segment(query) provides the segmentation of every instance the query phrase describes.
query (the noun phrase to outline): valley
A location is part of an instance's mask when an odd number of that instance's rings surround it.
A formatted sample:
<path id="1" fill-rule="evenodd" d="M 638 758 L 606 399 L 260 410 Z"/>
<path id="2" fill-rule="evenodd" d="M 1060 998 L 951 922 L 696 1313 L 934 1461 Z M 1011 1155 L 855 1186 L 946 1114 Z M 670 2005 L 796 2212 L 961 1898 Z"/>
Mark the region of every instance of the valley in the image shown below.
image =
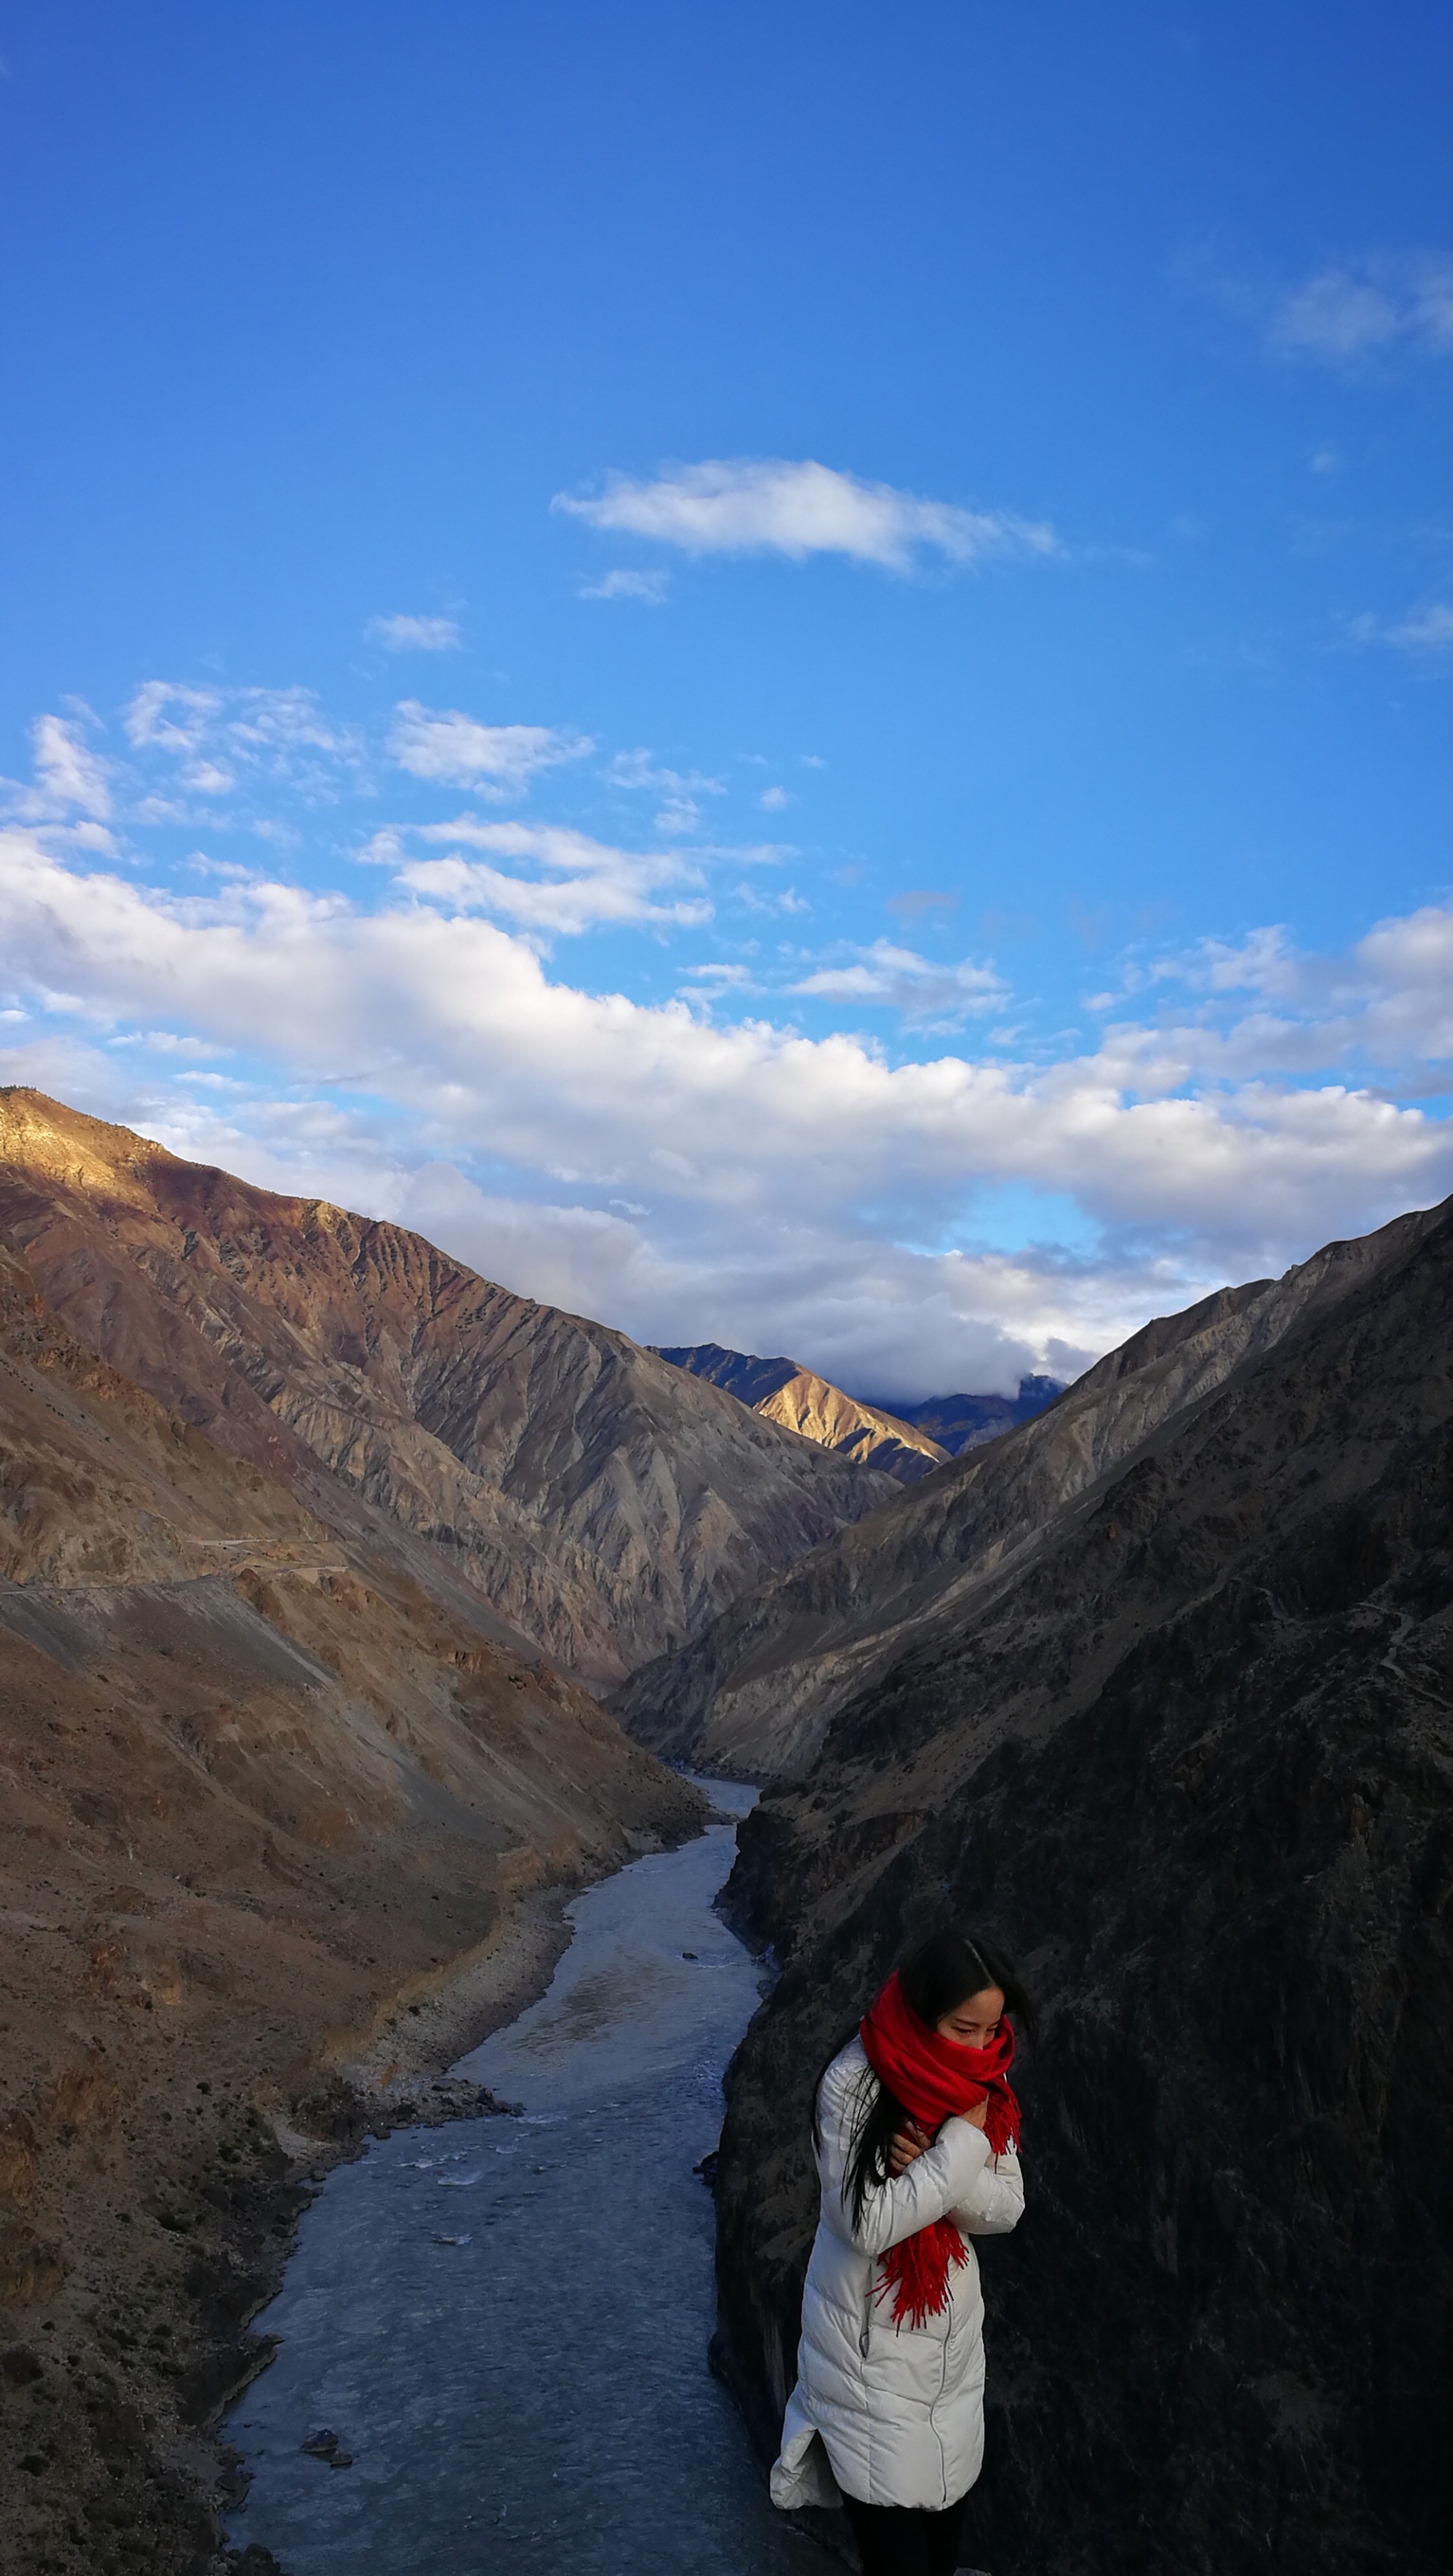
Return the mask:
<path id="1" fill-rule="evenodd" d="M 316 1204 L 282 1201 L 25 1091 L 0 1094 L 0 1895 L 6 1934 L 0 1961 L 0 2305 L 11 2340 L 0 2389 L 0 2468 L 19 2505 L 0 2537 L 0 2565 L 87 2571 L 104 2545 L 179 2576 L 214 2562 L 222 2469 L 207 2428 L 258 2358 L 246 2322 L 271 2288 L 308 2180 L 374 2129 L 469 2108 L 433 2078 L 542 1987 L 566 1938 L 561 1909 L 575 1889 L 701 1830 L 703 1797 L 623 1732 L 592 1692 L 693 1628 L 741 1584 L 897 1490 L 603 1329 L 507 1295 L 411 1236 Z"/>
<path id="2" fill-rule="evenodd" d="M 987 1926 L 1022 1955 L 1046 2007 L 1040 2051 L 1024 2066 L 1031 2216 L 989 2259 L 991 2439 L 976 2548 L 998 2576 L 1211 2576 L 1225 2561 L 1278 2576 L 1433 2576 L 1446 2220 L 1435 2153 L 1453 2085 L 1446 1825 L 1449 1808 L 1446 1304 L 1453 1218 L 1433 1209 L 1147 1325 L 1068 1389 L 926 1400 L 943 1440 L 796 1367 L 697 1344 L 662 1353 L 485 1281 L 406 1230 L 257 1189 L 29 1092 L 0 1093 L 0 1963 L 0 2469 L 19 2504 L 0 2532 L 6 2574 L 220 2576 L 234 2478 L 214 2426 L 267 2352 L 250 2333 L 318 2181 L 371 2135 L 490 2112 L 448 2068 L 541 1995 L 569 1936 L 565 1905 L 634 1861 L 699 1837 L 707 1804 L 683 1767 L 769 1785 L 745 1823 L 723 1902 L 733 1929 L 780 1972 L 732 2064 L 717 2183 L 718 2361 L 766 2458 L 787 2392 L 814 2197 L 807 2142 L 812 2076 L 898 1953 L 943 1913 Z"/>

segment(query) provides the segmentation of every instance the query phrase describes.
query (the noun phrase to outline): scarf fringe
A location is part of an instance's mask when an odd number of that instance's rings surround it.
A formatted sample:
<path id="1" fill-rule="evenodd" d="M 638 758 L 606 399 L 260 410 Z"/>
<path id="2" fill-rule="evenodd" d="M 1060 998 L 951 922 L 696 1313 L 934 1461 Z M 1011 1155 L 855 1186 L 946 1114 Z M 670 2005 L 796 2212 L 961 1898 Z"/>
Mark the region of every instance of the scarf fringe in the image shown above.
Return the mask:
<path id="1" fill-rule="evenodd" d="M 897 2244 L 881 2260 L 881 2278 L 874 2297 L 881 2301 L 892 2290 L 894 2327 L 923 2328 L 929 2317 L 945 2313 L 950 2303 L 950 2269 L 966 2267 L 969 2257 L 959 2229 L 951 2219 L 939 2219 Z"/>

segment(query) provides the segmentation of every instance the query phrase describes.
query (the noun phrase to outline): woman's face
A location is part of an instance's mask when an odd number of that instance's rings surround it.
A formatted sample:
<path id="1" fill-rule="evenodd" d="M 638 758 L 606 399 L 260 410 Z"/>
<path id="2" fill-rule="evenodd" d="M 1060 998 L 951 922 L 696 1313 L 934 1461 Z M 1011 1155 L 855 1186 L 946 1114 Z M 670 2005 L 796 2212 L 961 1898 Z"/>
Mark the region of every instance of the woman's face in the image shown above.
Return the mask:
<path id="1" fill-rule="evenodd" d="M 988 1988 L 970 1996 L 939 2019 L 935 2026 L 938 2035 L 964 2048 L 982 2049 L 990 2044 L 996 2033 L 1005 2009 L 1005 1995 L 998 1988 Z"/>

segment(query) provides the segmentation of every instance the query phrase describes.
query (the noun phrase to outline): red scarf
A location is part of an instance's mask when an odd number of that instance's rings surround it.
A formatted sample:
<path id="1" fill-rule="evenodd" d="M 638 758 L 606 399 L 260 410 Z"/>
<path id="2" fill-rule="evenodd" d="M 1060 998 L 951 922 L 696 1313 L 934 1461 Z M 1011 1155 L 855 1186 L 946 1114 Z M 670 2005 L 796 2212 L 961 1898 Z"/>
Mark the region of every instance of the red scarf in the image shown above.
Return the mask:
<path id="1" fill-rule="evenodd" d="M 987 2099 L 985 2134 L 995 2156 L 1020 2138 L 1020 2105 L 1007 2077 L 1014 2053 L 1014 2035 L 1006 2017 L 986 2049 L 973 2050 L 943 2038 L 920 2018 L 905 1998 L 896 1970 L 859 2026 L 869 2064 L 886 2090 L 921 2127 L 935 2134 L 945 2117 L 963 2115 Z M 948 2307 L 950 2269 L 965 2265 L 968 2255 L 954 2220 L 942 2217 L 903 2240 L 883 2257 L 879 2297 L 894 2291 L 893 2322 L 918 2327 Z"/>

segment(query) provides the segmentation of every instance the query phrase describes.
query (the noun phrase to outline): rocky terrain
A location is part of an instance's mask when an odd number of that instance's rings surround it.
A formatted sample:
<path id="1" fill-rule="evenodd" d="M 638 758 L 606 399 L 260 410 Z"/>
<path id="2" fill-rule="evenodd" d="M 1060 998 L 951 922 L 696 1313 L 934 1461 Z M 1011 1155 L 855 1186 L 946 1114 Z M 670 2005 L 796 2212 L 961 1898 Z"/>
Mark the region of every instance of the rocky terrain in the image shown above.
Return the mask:
<path id="1" fill-rule="evenodd" d="M 1327 1251 L 1275 1288 L 1257 1285 L 1135 1337 L 1044 1418 L 882 1511 L 862 1535 L 888 1551 L 887 1577 L 867 1605 L 880 1635 L 809 1769 L 764 1798 L 745 1828 L 729 1899 L 736 1922 L 785 1963 L 734 2064 L 719 2169 L 720 2360 L 770 2455 L 793 2365 L 802 2274 L 816 2213 L 808 2137 L 813 2082 L 896 1957 L 945 1917 L 985 1929 L 1021 1956 L 1044 2006 L 1039 2050 L 1021 2064 L 1029 2209 L 1016 2237 L 983 2249 L 989 2313 L 989 2453 L 968 2554 L 1007 2576 L 1430 2576 L 1447 2564 L 1450 2220 L 1447 2155 L 1453 2088 L 1453 1746 L 1449 1717 L 1449 1296 L 1453 1219 L 1445 1208 Z M 805 1602 L 796 1650 L 847 1634 L 853 1595 L 843 1583 Z M 901 1525 L 918 1515 L 927 1591 L 915 1600 Z M 1025 1487 L 1071 1489 L 1031 1536 Z M 921 1513 L 955 1498 L 971 1547 L 966 1581 L 952 1523 Z M 999 1498 L 994 1533 L 966 1507 L 986 1474 Z"/>
<path id="2" fill-rule="evenodd" d="M 759 1415 L 814 1441 L 820 1446 L 889 1475 L 902 1484 L 914 1482 L 945 1461 L 950 1450 L 885 1409 L 860 1403 L 826 1380 L 789 1358 L 762 1359 L 710 1343 L 694 1346 L 658 1347 L 658 1356 L 693 1375 L 730 1392 Z"/>
<path id="3" fill-rule="evenodd" d="M 557 1951 L 558 1892 L 698 1823 L 698 1795 L 633 1746 L 580 1686 L 468 1617 L 445 1580 L 429 1593 L 394 1556 L 318 1520 L 284 1481 L 213 1441 L 73 1339 L 14 1255 L 0 1251 L 0 2484 L 0 2568 L 94 2576 L 139 2567 L 188 2576 L 214 2565 L 216 2457 L 203 2434 L 216 2405 L 257 2360 L 242 2329 L 274 2280 L 305 2175 L 376 2119 L 448 2110 L 426 2078 L 532 1990 Z"/>
<path id="4" fill-rule="evenodd" d="M 1062 1506 L 1089 1504 L 1101 1483 L 1263 1356 L 1318 1303 L 1338 1300 L 1356 1275 L 1377 1270 L 1401 1236 L 1396 1225 L 1362 1241 L 1330 1246 L 1280 1279 L 1219 1291 L 1180 1315 L 1154 1320 L 1021 1427 L 967 1453 L 734 1602 L 689 1650 L 642 1667 L 611 1701 L 633 1732 L 654 1748 L 756 1779 L 794 1776 L 812 1760 L 834 1715 L 912 1646 L 958 1629 L 979 1599 L 1025 1569 L 1049 1541 Z"/>
<path id="5" fill-rule="evenodd" d="M 259 1190 L 26 1090 L 0 1091 L 0 1241 L 22 1256 L 43 1296 L 76 1337 L 225 1450 L 278 1478 L 327 1529 L 371 1545 L 433 1594 L 441 1588 L 503 1638 L 522 1635 L 596 1690 L 694 1635 L 731 1599 L 894 1491 L 892 1482 L 778 1426 L 614 1332 L 488 1284 L 408 1230 Z"/>

